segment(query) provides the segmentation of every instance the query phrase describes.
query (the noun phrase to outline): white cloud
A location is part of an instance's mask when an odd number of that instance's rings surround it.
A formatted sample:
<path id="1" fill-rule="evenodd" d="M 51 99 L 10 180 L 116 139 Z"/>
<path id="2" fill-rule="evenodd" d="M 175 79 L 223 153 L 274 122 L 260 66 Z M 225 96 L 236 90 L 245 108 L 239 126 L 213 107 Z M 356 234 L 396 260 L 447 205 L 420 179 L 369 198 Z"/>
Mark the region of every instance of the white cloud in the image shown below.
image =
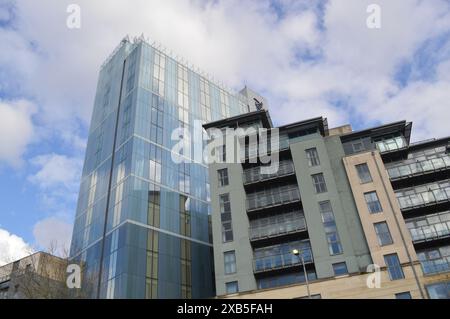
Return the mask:
<path id="1" fill-rule="evenodd" d="M 442 0 L 429 1 L 407 0 L 399 1 L 377 0 L 382 10 L 382 29 L 370 30 L 366 26 L 368 0 L 327 1 L 321 10 L 316 2 L 284 0 L 277 3 L 282 15 L 276 14 L 272 1 L 214 1 L 136 0 L 132 5 L 126 0 L 110 0 L 107 5 L 99 1 L 80 0 L 82 27 L 79 31 L 66 28 L 66 8 L 70 1 L 41 0 L 38 5 L 33 1 L 18 0 L 18 31 L 4 30 L 4 49 L 0 54 L 0 65 L 14 65 L 23 91 L 37 99 L 41 108 L 37 117 L 42 124 L 57 132 L 66 132 L 66 140 L 79 145 L 84 144 L 72 122 L 76 119 L 89 123 L 99 66 L 125 34 L 136 35 L 144 33 L 236 89 L 248 84 L 267 95 L 272 109 L 272 116 L 276 122 L 283 123 L 304 119 L 312 113 L 312 108 L 330 118 L 331 125 L 343 124 L 355 117 L 364 121 L 359 125 L 369 125 L 379 119 L 389 121 L 410 115 L 401 110 L 414 108 L 418 112 L 425 107 L 423 99 L 410 107 L 396 103 L 416 85 L 401 87 L 392 79 L 399 64 L 417 59 L 414 52 L 428 39 L 445 34 L 450 30 L 449 2 Z M 434 117 L 413 117 L 416 129 L 428 128 L 426 135 L 450 134 L 450 127 L 438 131 Z M 297 61 L 299 55 L 320 54 L 318 59 Z M 343 108 L 334 104 L 333 97 L 344 98 L 348 105 Z M 446 85 L 437 85 L 432 91 L 446 89 Z M 444 114 L 448 116 L 450 107 L 444 107 Z M 394 112 L 390 109 L 381 105 L 395 107 Z M 381 112 L 370 112 L 379 107 Z M 67 134 L 77 138 L 67 139 Z"/>
<path id="2" fill-rule="evenodd" d="M 70 244 L 72 235 L 72 231 L 73 225 L 67 222 L 63 219 L 56 217 L 50 217 L 40 221 L 35 224 L 33 229 L 33 233 L 35 240 L 37 246 L 58 256 L 67 257 L 70 248 Z"/>
<path id="3" fill-rule="evenodd" d="M 4 101 L 0 100 L 0 162 L 4 162 L 13 166 L 18 167 L 22 162 L 22 157 L 28 144 L 33 140 L 34 128 L 32 121 L 32 116 L 35 111 L 35 106 L 31 103 L 25 100 L 9 101 Z"/>
<path id="4" fill-rule="evenodd" d="M 0 266 L 4 265 L 24 257 L 31 254 L 33 250 L 22 238 L 10 233 L 6 230 L 0 228 Z"/>
<path id="5" fill-rule="evenodd" d="M 72 190 L 78 187 L 79 184 L 80 172 L 82 164 L 82 160 L 78 158 L 73 158 L 63 155 L 53 153 L 44 155 L 37 156 L 29 161 L 35 166 L 38 167 L 38 171 L 33 175 L 29 176 L 29 180 L 33 183 L 37 184 L 41 189 L 46 190 L 53 188 L 59 188 L 63 187 L 67 190 Z"/>
<path id="6" fill-rule="evenodd" d="M 76 201 L 80 183 L 80 179 L 83 161 L 81 157 L 70 157 L 66 155 L 52 153 L 36 156 L 29 161 L 37 169 L 34 173 L 28 176 L 28 181 L 35 185 L 39 188 L 39 193 L 40 201 L 43 206 L 42 208 L 48 212 L 61 216 L 72 217 L 73 211 Z"/>

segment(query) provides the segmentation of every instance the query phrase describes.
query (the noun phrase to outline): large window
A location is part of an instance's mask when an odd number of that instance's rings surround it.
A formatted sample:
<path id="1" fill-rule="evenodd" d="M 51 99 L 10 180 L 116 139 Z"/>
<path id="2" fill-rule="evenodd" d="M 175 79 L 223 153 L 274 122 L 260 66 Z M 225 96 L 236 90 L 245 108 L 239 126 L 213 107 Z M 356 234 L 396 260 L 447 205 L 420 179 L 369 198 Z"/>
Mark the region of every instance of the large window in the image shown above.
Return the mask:
<path id="1" fill-rule="evenodd" d="M 410 292 L 402 292 L 400 293 L 396 293 L 395 295 L 396 299 L 412 299 L 411 294 Z"/>
<path id="2" fill-rule="evenodd" d="M 342 263 L 336 263 L 332 265 L 334 273 L 335 276 L 339 276 L 348 274 L 348 270 L 345 262 L 340 262 Z"/>
<path id="3" fill-rule="evenodd" d="M 429 285 L 426 287 L 430 299 L 450 299 L 450 282 L 443 282 L 435 284 Z"/>
<path id="4" fill-rule="evenodd" d="M 376 192 L 375 191 L 373 192 L 366 193 L 364 194 L 368 209 L 371 214 L 374 214 L 382 212 L 382 207 Z"/>
<path id="5" fill-rule="evenodd" d="M 224 252 L 224 262 L 225 274 L 227 275 L 236 273 L 236 260 L 235 251 Z"/>
<path id="6" fill-rule="evenodd" d="M 406 224 L 410 232 L 413 241 L 419 241 L 430 240 L 438 238 L 450 236 L 450 210 L 445 212 L 441 212 L 437 214 L 432 214 L 411 219 L 406 220 Z"/>
<path id="7" fill-rule="evenodd" d="M 236 281 L 232 281 L 234 282 L 230 282 L 226 283 L 226 293 L 229 294 L 237 293 L 239 291 L 238 286 L 238 282 Z"/>
<path id="8" fill-rule="evenodd" d="M 430 274 L 441 273 L 450 271 L 450 245 L 445 246 L 440 247 L 417 251 L 418 258 L 421 263 L 424 274 Z"/>
<path id="9" fill-rule="evenodd" d="M 323 224 L 329 248 L 330 255 L 334 255 L 341 254 L 343 251 L 336 225 L 335 220 L 334 214 L 332 209 L 330 201 L 326 201 L 319 203 L 319 206 Z"/>
<path id="10" fill-rule="evenodd" d="M 367 183 L 372 182 L 372 177 L 369 169 L 367 163 L 362 163 L 364 164 L 356 165 L 356 169 L 361 183 Z"/>
<path id="11" fill-rule="evenodd" d="M 230 199 L 229 194 L 222 194 L 219 198 L 220 206 L 220 210 L 222 226 L 222 238 L 223 242 L 226 242 L 233 241 L 233 234 L 232 223 L 231 210 Z"/>
<path id="12" fill-rule="evenodd" d="M 322 173 L 320 173 L 318 174 L 312 175 L 312 179 L 313 185 L 317 194 L 327 192 L 327 189 L 324 177 Z"/>
<path id="13" fill-rule="evenodd" d="M 402 279 L 404 278 L 404 274 L 397 254 L 393 254 L 385 255 L 384 258 L 389 275 L 390 279 L 393 280 L 397 280 Z"/>
<path id="14" fill-rule="evenodd" d="M 318 153 L 316 148 L 313 148 L 305 150 L 308 161 L 309 168 L 310 167 L 312 167 L 320 165 L 320 161 Z"/>
<path id="15" fill-rule="evenodd" d="M 229 169 L 226 168 L 218 170 L 218 175 L 219 187 L 223 187 L 228 185 L 229 183 L 228 170 Z"/>
<path id="16" fill-rule="evenodd" d="M 386 222 L 380 222 L 375 224 L 374 225 L 374 226 L 380 246 L 384 246 L 392 244 L 393 242 L 388 226 Z"/>

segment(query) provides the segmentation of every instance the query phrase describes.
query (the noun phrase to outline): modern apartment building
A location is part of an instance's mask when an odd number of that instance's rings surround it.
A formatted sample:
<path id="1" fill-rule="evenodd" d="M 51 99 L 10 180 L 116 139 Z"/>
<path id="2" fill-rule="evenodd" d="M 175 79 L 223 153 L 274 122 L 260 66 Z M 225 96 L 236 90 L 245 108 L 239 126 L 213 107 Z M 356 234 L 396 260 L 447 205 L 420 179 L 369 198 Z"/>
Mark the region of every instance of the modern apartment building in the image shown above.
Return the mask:
<path id="1" fill-rule="evenodd" d="M 246 88 L 238 94 L 233 94 L 169 55 L 141 39 L 134 40 L 124 39 L 118 47 L 101 67 L 90 128 L 71 247 L 71 260 L 82 264 L 84 270 L 82 288 L 92 298 L 194 298 L 214 296 L 212 248 L 210 229 L 208 170 L 201 157 L 197 158 L 192 154 L 183 154 L 183 161 L 179 163 L 173 160 L 173 149 L 180 141 L 193 149 L 204 147 L 202 124 L 255 110 L 257 105 L 264 103 L 264 99 Z M 180 127 L 186 129 L 188 134 L 174 137 L 172 132 Z"/>
<path id="2" fill-rule="evenodd" d="M 272 153 L 278 153 L 279 167 L 276 173 L 264 174 L 261 169 L 268 162 L 258 157 L 264 135 L 250 133 L 242 135 L 234 147 L 225 146 L 217 161 L 209 166 L 211 190 L 212 222 L 217 296 L 227 298 L 371 298 L 449 298 L 450 276 L 450 216 L 448 212 L 450 205 L 450 175 L 449 138 L 410 144 L 411 123 L 399 122 L 354 133 L 349 125 L 331 129 L 324 118 L 316 118 L 275 128 L 266 109 L 205 124 L 205 129 L 247 128 L 267 129 L 269 135 L 279 134 L 279 147 L 272 147 Z M 227 159 L 229 150 L 240 155 L 241 162 Z"/>

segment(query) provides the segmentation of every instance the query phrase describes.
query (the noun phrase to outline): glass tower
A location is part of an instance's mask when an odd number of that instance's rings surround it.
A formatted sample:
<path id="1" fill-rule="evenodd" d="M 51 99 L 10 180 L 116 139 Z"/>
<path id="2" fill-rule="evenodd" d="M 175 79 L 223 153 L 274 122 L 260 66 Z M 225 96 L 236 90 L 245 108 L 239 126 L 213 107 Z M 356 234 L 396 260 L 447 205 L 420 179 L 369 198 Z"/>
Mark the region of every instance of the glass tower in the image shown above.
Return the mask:
<path id="1" fill-rule="evenodd" d="M 209 190 L 207 165 L 188 156 L 184 163 L 178 164 L 171 159 L 172 147 L 178 142 L 171 139 L 173 130 L 180 127 L 189 129 L 190 136 L 184 136 L 184 143 L 204 145 L 203 132 L 194 130 L 194 121 L 209 122 L 250 111 L 249 96 L 244 93 L 232 94 L 149 44 L 143 38 L 131 42 L 125 38 L 103 65 L 100 70 L 83 171 L 70 254 L 72 260 L 83 266 L 82 289 L 84 295 L 93 298 L 200 298 L 214 295 L 213 265 L 209 208 Z"/>

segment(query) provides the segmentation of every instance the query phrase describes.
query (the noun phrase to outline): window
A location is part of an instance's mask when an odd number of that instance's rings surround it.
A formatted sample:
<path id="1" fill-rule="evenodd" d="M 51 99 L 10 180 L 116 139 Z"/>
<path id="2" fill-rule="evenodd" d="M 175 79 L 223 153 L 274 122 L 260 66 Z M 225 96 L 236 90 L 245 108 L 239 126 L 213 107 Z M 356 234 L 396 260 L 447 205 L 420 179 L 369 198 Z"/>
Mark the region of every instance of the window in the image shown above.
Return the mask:
<path id="1" fill-rule="evenodd" d="M 320 165 L 320 161 L 317 150 L 316 148 L 313 148 L 305 150 L 307 156 L 308 162 L 309 167 L 312 167 Z"/>
<path id="2" fill-rule="evenodd" d="M 231 208 L 229 194 L 222 194 L 219 199 L 220 205 L 220 210 L 222 226 L 222 239 L 224 243 L 227 242 L 233 241 L 233 232 L 232 225 Z"/>
<path id="3" fill-rule="evenodd" d="M 223 187 L 228 185 L 229 184 L 228 169 L 226 168 L 224 169 L 222 169 L 218 170 L 218 173 L 219 187 Z"/>
<path id="4" fill-rule="evenodd" d="M 218 163 L 225 163 L 226 161 L 226 145 L 224 142 L 223 144 L 219 146 L 216 149 L 217 153 L 217 159 Z"/>
<path id="5" fill-rule="evenodd" d="M 429 285 L 426 287 L 430 299 L 450 299 L 450 282 L 443 282 L 435 284 Z"/>
<path id="6" fill-rule="evenodd" d="M 372 182 L 372 178 L 368 167 L 367 163 L 363 163 L 365 164 L 356 165 L 356 167 L 358 174 L 361 183 L 367 183 Z"/>
<path id="7" fill-rule="evenodd" d="M 353 143 L 352 144 L 353 152 L 360 152 L 364 150 L 364 145 L 362 141 L 358 141 Z"/>
<path id="8" fill-rule="evenodd" d="M 393 242 L 388 226 L 386 222 L 382 222 L 374 224 L 374 226 L 380 246 L 384 246 L 392 244 Z"/>
<path id="9" fill-rule="evenodd" d="M 379 213 L 382 212 L 382 207 L 379 201 L 379 199 L 376 192 L 370 192 L 364 194 L 366 202 L 368 206 L 368 209 L 371 214 Z"/>
<path id="10" fill-rule="evenodd" d="M 396 299 L 412 299 L 410 292 L 403 292 L 395 294 Z"/>
<path id="11" fill-rule="evenodd" d="M 321 296 L 321 294 L 315 294 L 311 295 L 311 296 L 312 297 L 306 296 L 295 298 L 293 299 L 322 299 Z"/>
<path id="12" fill-rule="evenodd" d="M 230 282 L 226 283 L 226 293 L 229 294 L 237 293 L 239 291 L 238 286 L 238 282 L 236 281 L 232 282 Z"/>
<path id="13" fill-rule="evenodd" d="M 384 258 L 389 275 L 391 280 L 397 280 L 402 279 L 404 278 L 404 274 L 397 254 L 392 254 L 388 255 L 385 255 Z"/>
<path id="14" fill-rule="evenodd" d="M 312 176 L 313 185 L 317 194 L 327 192 L 327 189 L 324 177 L 322 173 L 313 175 Z"/>
<path id="15" fill-rule="evenodd" d="M 340 262 L 342 263 L 336 263 L 332 265 L 334 273 L 335 276 L 339 276 L 343 275 L 348 274 L 348 272 L 347 267 L 345 262 Z"/>
<path id="16" fill-rule="evenodd" d="M 331 205 L 330 201 L 325 201 L 320 203 L 319 202 L 319 206 L 323 224 L 329 249 L 330 255 L 334 255 L 341 254 L 343 250 L 337 230 L 334 214 Z"/>
<path id="17" fill-rule="evenodd" d="M 225 274 L 227 275 L 231 274 L 236 273 L 236 260 L 235 251 L 224 252 L 224 258 Z"/>

